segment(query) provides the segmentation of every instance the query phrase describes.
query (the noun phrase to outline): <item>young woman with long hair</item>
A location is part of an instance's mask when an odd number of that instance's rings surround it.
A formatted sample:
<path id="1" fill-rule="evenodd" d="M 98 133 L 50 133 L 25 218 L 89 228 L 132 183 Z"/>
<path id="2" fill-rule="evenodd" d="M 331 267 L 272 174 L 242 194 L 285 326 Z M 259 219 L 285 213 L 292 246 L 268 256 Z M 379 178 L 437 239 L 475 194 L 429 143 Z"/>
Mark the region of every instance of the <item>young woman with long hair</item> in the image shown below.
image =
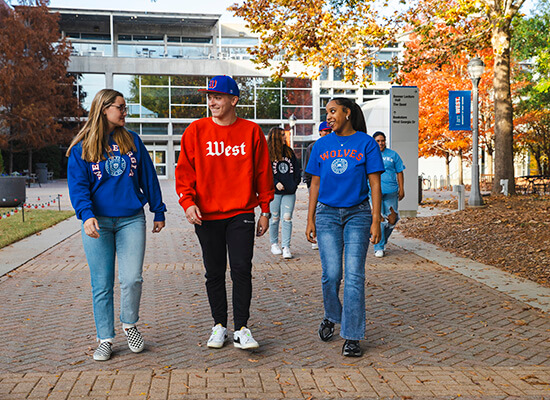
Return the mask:
<path id="1" fill-rule="evenodd" d="M 292 228 L 292 219 L 296 198 L 296 191 L 301 179 L 301 169 L 294 152 L 286 143 L 283 129 L 274 126 L 269 132 L 267 141 L 269 154 L 272 165 L 275 189 L 275 195 L 274 199 L 270 204 L 270 211 L 271 213 L 269 230 L 271 246 L 271 252 L 276 255 L 282 254 L 284 259 L 288 259 L 292 258 L 290 247 Z M 278 243 L 279 235 L 279 223 L 282 216 L 282 236 L 281 240 L 282 250 Z"/>
<path id="2" fill-rule="evenodd" d="M 380 175 L 384 168 L 379 146 L 366 132 L 366 126 L 361 108 L 352 100 L 345 98 L 334 98 L 327 105 L 327 122 L 333 132 L 319 139 L 313 147 L 306 171 L 312 175 L 306 232 L 307 240 L 314 243 L 318 240 L 322 267 L 322 284 L 324 308 L 324 317 L 317 332 L 322 341 L 332 339 L 336 322 L 341 324 L 340 335 L 345 340 L 342 350 L 343 356 L 360 357 L 362 353 L 359 340 L 364 339 L 366 326 L 365 299 L 365 263 L 369 240 L 374 244 L 380 240 L 380 222 L 381 200 Z M 343 303 L 339 300 L 339 290 L 343 275 L 345 279 Z M 369 202 L 369 183 L 372 194 L 372 212 Z"/>
<path id="3" fill-rule="evenodd" d="M 139 308 L 142 290 L 142 273 L 145 248 L 146 222 L 143 207 L 147 202 L 154 214 L 153 233 L 159 233 L 165 225 L 165 207 L 155 169 L 147 150 L 138 135 L 125 129 L 126 106 L 124 98 L 120 92 L 110 89 L 103 89 L 97 93 L 92 102 L 88 119 L 80 131 L 73 140 L 67 152 L 68 162 L 68 183 L 71 202 L 78 218 L 82 221 L 82 241 L 90 271 L 94 317 L 99 345 L 92 357 L 99 362 L 111 358 L 113 340 L 115 336 L 113 293 L 115 273 L 115 258 L 118 258 L 118 274 L 120 285 L 120 319 L 130 350 L 137 353 L 144 349 L 144 341 L 136 326 L 139 318 Z"/>

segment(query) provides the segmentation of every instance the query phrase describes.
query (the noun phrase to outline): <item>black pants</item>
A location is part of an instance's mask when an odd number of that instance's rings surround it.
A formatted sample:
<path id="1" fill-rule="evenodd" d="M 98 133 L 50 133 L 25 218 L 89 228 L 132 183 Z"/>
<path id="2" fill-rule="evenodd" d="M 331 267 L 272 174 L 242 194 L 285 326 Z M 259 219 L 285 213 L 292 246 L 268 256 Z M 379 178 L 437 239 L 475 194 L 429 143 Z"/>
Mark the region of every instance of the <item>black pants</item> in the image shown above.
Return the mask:
<path id="1" fill-rule="evenodd" d="M 233 305 L 234 326 L 235 330 L 247 325 L 252 294 L 252 264 L 255 228 L 254 213 L 244 213 L 227 219 L 208 221 L 203 221 L 201 226 L 195 224 L 195 230 L 201 246 L 206 273 L 206 287 L 210 306 L 215 325 L 219 323 L 226 327 L 228 318 L 226 286 L 225 281 L 227 258 L 229 253 L 230 272 L 233 285 L 232 297 Z"/>

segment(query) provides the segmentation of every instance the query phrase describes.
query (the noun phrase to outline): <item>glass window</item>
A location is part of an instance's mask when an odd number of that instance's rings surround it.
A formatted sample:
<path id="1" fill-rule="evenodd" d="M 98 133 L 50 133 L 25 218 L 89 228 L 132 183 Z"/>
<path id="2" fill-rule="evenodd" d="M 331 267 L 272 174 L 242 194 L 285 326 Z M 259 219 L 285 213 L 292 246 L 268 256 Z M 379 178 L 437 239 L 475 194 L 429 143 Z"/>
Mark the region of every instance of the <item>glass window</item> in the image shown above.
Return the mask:
<path id="1" fill-rule="evenodd" d="M 138 91 L 139 83 L 139 77 L 134 75 L 124 75 L 115 74 L 113 77 L 113 88 L 123 94 L 128 104 L 129 103 L 139 103 L 139 89 Z"/>
<path id="2" fill-rule="evenodd" d="M 283 106 L 283 118 L 286 119 L 293 114 L 299 119 L 303 120 L 304 119 L 312 119 L 312 107 L 289 107 Z"/>
<path id="3" fill-rule="evenodd" d="M 142 130 L 141 134 L 144 135 L 167 135 L 168 133 L 168 125 L 166 124 L 144 123 L 142 125 Z"/>
<path id="4" fill-rule="evenodd" d="M 111 39 L 110 35 L 108 34 L 85 33 L 84 33 L 81 33 L 81 39 L 90 40 L 103 40 L 110 41 Z"/>
<path id="5" fill-rule="evenodd" d="M 282 83 L 282 87 L 287 88 L 311 88 L 312 86 L 312 82 L 310 79 L 292 78 L 283 78 Z"/>
<path id="6" fill-rule="evenodd" d="M 181 40 L 184 43 L 202 43 L 211 44 L 212 42 L 212 38 L 210 37 L 182 37 Z"/>
<path id="7" fill-rule="evenodd" d="M 126 129 L 134 132 L 138 134 L 141 134 L 141 127 L 139 123 L 126 123 L 125 126 Z"/>
<path id="8" fill-rule="evenodd" d="M 237 115 L 241 118 L 250 119 L 254 119 L 254 107 L 250 106 L 237 106 L 237 111 L 236 109 Z"/>
<path id="9" fill-rule="evenodd" d="M 169 118 L 169 107 L 168 88 L 161 88 L 143 87 L 142 85 L 141 93 L 142 117 L 155 118 Z M 147 116 L 143 115 L 145 110 Z"/>
<path id="10" fill-rule="evenodd" d="M 208 80 L 205 76 L 193 76 L 180 75 L 176 76 L 171 76 L 171 86 L 196 86 L 206 88 Z"/>
<path id="11" fill-rule="evenodd" d="M 296 90 L 288 89 L 283 91 L 284 96 L 283 99 L 283 105 L 312 105 L 312 95 L 310 90 Z"/>
<path id="12" fill-rule="evenodd" d="M 80 74 L 77 80 L 74 81 L 77 86 L 78 97 L 80 100 L 84 109 L 87 111 L 89 111 L 92 101 L 94 97 L 101 89 L 105 88 L 105 74 L 89 74 Z"/>
<path id="13" fill-rule="evenodd" d="M 324 81 L 328 80 L 328 75 L 329 71 L 326 67 L 321 70 L 320 79 L 320 80 Z"/>
<path id="14" fill-rule="evenodd" d="M 185 130 L 190 124 L 186 123 L 175 123 L 172 125 L 173 129 L 173 135 L 181 135 L 183 134 Z"/>
<path id="15" fill-rule="evenodd" d="M 164 38 L 163 35 L 133 35 L 133 40 L 136 41 L 156 42 L 164 42 Z"/>
<path id="16" fill-rule="evenodd" d="M 204 93 L 199 91 L 195 88 L 175 88 L 171 87 L 171 103 L 174 104 L 186 105 L 195 104 L 201 104 L 206 105 L 206 98 Z"/>
<path id="17" fill-rule="evenodd" d="M 386 66 L 383 65 L 375 67 L 375 71 L 374 80 L 376 82 L 387 82 L 391 81 L 391 75 L 393 71 L 393 68 Z"/>
<path id="18" fill-rule="evenodd" d="M 254 46 L 258 44 L 258 39 L 256 38 L 246 38 L 238 37 L 234 38 L 222 37 L 221 40 L 221 44 L 224 45 L 231 45 L 246 46 L 250 46 L 250 47 Z"/>
<path id="19" fill-rule="evenodd" d="M 281 119 L 281 111 L 280 107 L 281 101 L 281 94 L 280 89 L 257 89 L 256 110 L 256 118 L 261 119 Z"/>
<path id="20" fill-rule="evenodd" d="M 344 69 L 341 67 L 337 67 L 335 68 L 334 69 L 334 76 L 333 80 L 336 81 L 343 81 L 344 77 Z"/>
<path id="21" fill-rule="evenodd" d="M 207 116 L 207 109 L 206 105 L 202 106 L 174 106 L 174 104 L 171 108 L 171 118 L 202 118 Z"/>

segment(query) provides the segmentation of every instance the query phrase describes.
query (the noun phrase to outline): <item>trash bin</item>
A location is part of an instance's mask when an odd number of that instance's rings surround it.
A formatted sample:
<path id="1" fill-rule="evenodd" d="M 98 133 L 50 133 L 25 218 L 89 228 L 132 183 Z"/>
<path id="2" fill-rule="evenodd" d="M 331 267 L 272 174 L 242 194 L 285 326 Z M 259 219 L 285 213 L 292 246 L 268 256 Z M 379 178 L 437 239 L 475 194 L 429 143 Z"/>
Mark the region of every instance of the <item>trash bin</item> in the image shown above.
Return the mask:
<path id="1" fill-rule="evenodd" d="M 47 167 L 47 163 L 36 163 L 36 170 L 38 182 L 41 184 L 43 183 L 47 183 L 47 173 L 48 175 Z"/>
<path id="2" fill-rule="evenodd" d="M 0 176 L 0 207 L 12 207 L 17 206 L 24 202 L 26 198 L 26 178 L 21 176 Z"/>

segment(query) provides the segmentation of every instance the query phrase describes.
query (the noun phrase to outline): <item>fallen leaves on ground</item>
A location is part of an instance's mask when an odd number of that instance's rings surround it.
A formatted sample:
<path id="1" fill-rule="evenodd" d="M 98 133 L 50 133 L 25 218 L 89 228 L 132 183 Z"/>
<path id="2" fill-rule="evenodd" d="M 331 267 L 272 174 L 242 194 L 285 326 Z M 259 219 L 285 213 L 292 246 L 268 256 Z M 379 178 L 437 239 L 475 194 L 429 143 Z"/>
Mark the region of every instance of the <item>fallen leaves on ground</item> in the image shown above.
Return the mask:
<path id="1" fill-rule="evenodd" d="M 538 283 L 550 288 L 550 196 L 518 195 L 509 197 L 499 196 L 485 197 L 486 206 L 478 208 L 468 208 L 462 211 L 429 217 L 403 218 L 398 225 L 398 229 L 406 236 L 417 238 L 436 245 L 451 252 L 503 270 Z M 451 203 L 432 202 L 424 205 L 430 207 L 450 208 Z"/>

